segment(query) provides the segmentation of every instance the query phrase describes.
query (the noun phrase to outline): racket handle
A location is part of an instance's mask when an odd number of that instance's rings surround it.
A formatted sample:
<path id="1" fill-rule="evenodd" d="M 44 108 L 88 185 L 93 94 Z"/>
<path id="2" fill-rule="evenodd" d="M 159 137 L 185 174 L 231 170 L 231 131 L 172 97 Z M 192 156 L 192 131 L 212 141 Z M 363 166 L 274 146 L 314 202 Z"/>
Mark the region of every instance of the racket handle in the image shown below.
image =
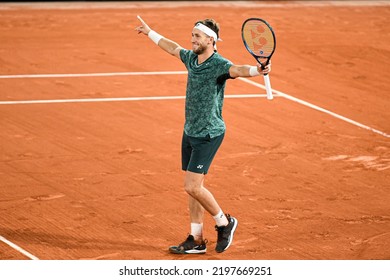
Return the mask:
<path id="1" fill-rule="evenodd" d="M 269 75 L 267 74 L 268 75 L 264 75 L 264 80 L 266 89 L 267 99 L 272 101 L 273 97 L 270 81 Z"/>

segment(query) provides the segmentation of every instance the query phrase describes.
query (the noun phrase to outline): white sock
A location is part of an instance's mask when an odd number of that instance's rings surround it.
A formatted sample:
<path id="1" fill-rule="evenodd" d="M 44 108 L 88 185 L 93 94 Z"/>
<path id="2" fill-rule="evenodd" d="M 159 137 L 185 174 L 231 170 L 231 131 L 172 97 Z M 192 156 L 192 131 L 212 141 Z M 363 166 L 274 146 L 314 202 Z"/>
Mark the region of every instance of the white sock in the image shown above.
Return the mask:
<path id="1" fill-rule="evenodd" d="M 214 216 L 213 217 L 215 221 L 217 226 L 220 227 L 220 226 L 224 226 L 228 225 L 229 222 L 228 221 L 225 215 L 221 209 L 218 214 Z"/>
<path id="2" fill-rule="evenodd" d="M 193 235 L 195 240 L 203 240 L 203 223 L 191 223 L 191 235 Z"/>

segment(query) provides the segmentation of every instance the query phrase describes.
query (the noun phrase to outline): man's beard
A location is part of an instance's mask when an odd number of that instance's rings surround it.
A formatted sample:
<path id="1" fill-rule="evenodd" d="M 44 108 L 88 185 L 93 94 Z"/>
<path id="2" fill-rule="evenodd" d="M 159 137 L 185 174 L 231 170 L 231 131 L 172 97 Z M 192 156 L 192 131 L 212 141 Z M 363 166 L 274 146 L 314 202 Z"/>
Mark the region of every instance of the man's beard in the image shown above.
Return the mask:
<path id="1" fill-rule="evenodd" d="M 199 46 L 195 49 L 193 49 L 193 52 L 198 55 L 203 54 L 205 52 L 206 48 L 206 47 L 202 45 L 197 45 Z"/>

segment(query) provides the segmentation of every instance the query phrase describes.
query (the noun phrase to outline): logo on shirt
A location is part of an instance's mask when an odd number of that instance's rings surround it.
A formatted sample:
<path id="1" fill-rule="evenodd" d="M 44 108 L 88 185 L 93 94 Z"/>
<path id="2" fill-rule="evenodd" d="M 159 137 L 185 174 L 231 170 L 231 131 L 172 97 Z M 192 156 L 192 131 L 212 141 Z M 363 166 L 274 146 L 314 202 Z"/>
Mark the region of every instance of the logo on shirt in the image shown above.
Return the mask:
<path id="1" fill-rule="evenodd" d="M 197 167 L 198 169 L 202 169 L 203 167 L 203 165 L 198 165 Z"/>

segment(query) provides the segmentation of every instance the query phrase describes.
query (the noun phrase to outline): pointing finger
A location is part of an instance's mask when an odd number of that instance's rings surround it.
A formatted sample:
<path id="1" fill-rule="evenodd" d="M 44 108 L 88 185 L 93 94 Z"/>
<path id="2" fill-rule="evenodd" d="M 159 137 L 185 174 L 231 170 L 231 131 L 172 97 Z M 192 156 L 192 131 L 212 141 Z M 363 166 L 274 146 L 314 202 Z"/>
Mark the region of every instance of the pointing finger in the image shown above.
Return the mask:
<path id="1" fill-rule="evenodd" d="M 143 20 L 138 14 L 137 17 L 143 25 L 147 25 L 146 24 Z"/>

